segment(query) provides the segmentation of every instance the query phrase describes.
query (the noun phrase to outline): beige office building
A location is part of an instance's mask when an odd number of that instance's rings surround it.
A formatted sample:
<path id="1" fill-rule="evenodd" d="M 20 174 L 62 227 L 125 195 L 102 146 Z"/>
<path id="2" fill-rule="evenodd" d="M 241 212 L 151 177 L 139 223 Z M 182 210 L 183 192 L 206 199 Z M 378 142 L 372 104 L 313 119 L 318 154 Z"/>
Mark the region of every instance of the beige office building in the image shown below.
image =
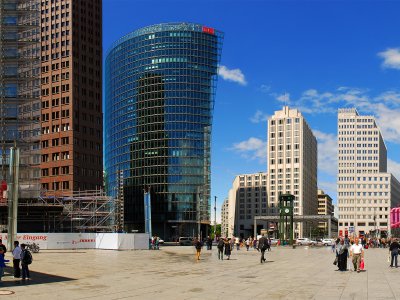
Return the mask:
<path id="1" fill-rule="evenodd" d="M 228 236 L 229 226 L 229 221 L 228 223 L 229 217 L 229 198 L 225 199 L 221 207 L 221 235 L 222 237 L 226 237 Z"/>
<path id="2" fill-rule="evenodd" d="M 232 187 L 229 192 L 227 208 L 228 214 L 226 218 L 226 225 L 228 237 L 235 236 L 246 238 L 254 234 L 254 216 L 267 216 L 267 173 L 263 172 L 258 173 L 250 174 L 244 174 L 236 176 L 233 182 Z M 260 232 L 262 226 L 261 224 L 257 231 Z"/>
<path id="3" fill-rule="evenodd" d="M 294 215 L 316 215 L 318 210 L 317 191 L 317 141 L 311 129 L 302 114 L 296 109 L 291 109 L 285 105 L 282 110 L 276 112 L 268 121 L 268 184 L 267 188 L 268 192 L 269 215 L 278 215 L 278 198 L 280 194 L 289 193 L 295 195 L 294 208 Z M 309 230 L 315 225 L 304 223 L 296 223 L 294 232 L 295 238 L 309 235 Z"/>
<path id="4" fill-rule="evenodd" d="M 339 225 L 339 235 L 351 235 L 376 234 L 383 237 L 387 235 L 389 227 L 390 208 L 396 206 L 400 203 L 400 185 L 397 179 L 391 174 L 387 172 L 387 149 L 375 119 L 373 116 L 360 116 L 355 108 L 338 110 L 338 179 L 337 183 L 338 191 Z"/>
<path id="5" fill-rule="evenodd" d="M 332 202 L 332 198 L 322 190 L 318 188 L 318 215 L 333 215 L 334 209 Z M 326 232 L 328 231 L 328 226 L 327 222 L 319 222 L 318 228 L 323 231 Z"/>

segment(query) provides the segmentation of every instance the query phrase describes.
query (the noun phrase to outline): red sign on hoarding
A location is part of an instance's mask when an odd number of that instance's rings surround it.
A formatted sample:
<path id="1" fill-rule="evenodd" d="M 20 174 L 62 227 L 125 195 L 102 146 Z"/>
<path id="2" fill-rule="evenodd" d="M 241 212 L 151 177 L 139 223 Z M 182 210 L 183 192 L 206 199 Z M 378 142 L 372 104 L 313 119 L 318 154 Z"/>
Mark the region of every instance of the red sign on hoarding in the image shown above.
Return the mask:
<path id="1" fill-rule="evenodd" d="M 204 26 L 203 25 L 202 30 L 204 33 L 213 34 L 213 35 L 215 34 L 215 30 L 214 29 L 209 27 Z"/>

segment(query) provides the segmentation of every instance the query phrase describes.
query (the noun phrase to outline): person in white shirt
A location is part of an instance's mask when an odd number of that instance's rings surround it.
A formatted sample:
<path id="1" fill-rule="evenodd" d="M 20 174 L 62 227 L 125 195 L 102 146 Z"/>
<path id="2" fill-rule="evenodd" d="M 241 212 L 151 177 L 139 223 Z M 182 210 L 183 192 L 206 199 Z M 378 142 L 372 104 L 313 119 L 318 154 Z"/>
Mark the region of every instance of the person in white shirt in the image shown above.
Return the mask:
<path id="1" fill-rule="evenodd" d="M 20 247 L 19 248 L 19 243 L 18 241 L 14 241 L 14 248 L 12 252 L 13 258 L 14 277 L 15 278 L 20 278 L 21 274 L 20 265 L 21 253 L 22 251 Z"/>
<path id="2" fill-rule="evenodd" d="M 350 247 L 350 255 L 352 258 L 352 262 L 354 266 L 354 270 L 358 271 L 356 272 L 358 273 L 360 272 L 360 268 L 361 260 L 364 256 L 364 252 L 363 248 L 361 244 L 359 244 L 359 240 L 356 236 L 354 244 Z"/>

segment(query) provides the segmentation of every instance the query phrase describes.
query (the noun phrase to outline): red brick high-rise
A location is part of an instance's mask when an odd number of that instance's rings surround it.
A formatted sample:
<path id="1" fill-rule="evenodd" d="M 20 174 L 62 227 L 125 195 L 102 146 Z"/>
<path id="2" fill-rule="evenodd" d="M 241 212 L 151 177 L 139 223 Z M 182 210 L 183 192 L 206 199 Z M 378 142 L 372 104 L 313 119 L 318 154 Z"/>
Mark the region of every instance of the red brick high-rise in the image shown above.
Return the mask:
<path id="1" fill-rule="evenodd" d="M 41 0 L 41 136 L 41 185 L 48 195 L 68 195 L 71 191 L 84 190 L 92 190 L 101 188 L 103 184 L 102 144 L 102 5 L 101 0 Z"/>

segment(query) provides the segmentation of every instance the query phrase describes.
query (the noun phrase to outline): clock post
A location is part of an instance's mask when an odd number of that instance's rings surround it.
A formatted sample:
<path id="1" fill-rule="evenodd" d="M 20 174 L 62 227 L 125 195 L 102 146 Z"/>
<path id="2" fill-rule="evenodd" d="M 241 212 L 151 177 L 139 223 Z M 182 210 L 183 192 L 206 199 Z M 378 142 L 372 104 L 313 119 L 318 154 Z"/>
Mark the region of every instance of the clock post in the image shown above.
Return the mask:
<path id="1" fill-rule="evenodd" d="M 283 194 L 279 196 L 279 238 L 282 245 L 284 242 L 288 242 L 291 245 L 293 245 L 293 211 L 294 201 L 295 197 L 290 194 Z"/>

